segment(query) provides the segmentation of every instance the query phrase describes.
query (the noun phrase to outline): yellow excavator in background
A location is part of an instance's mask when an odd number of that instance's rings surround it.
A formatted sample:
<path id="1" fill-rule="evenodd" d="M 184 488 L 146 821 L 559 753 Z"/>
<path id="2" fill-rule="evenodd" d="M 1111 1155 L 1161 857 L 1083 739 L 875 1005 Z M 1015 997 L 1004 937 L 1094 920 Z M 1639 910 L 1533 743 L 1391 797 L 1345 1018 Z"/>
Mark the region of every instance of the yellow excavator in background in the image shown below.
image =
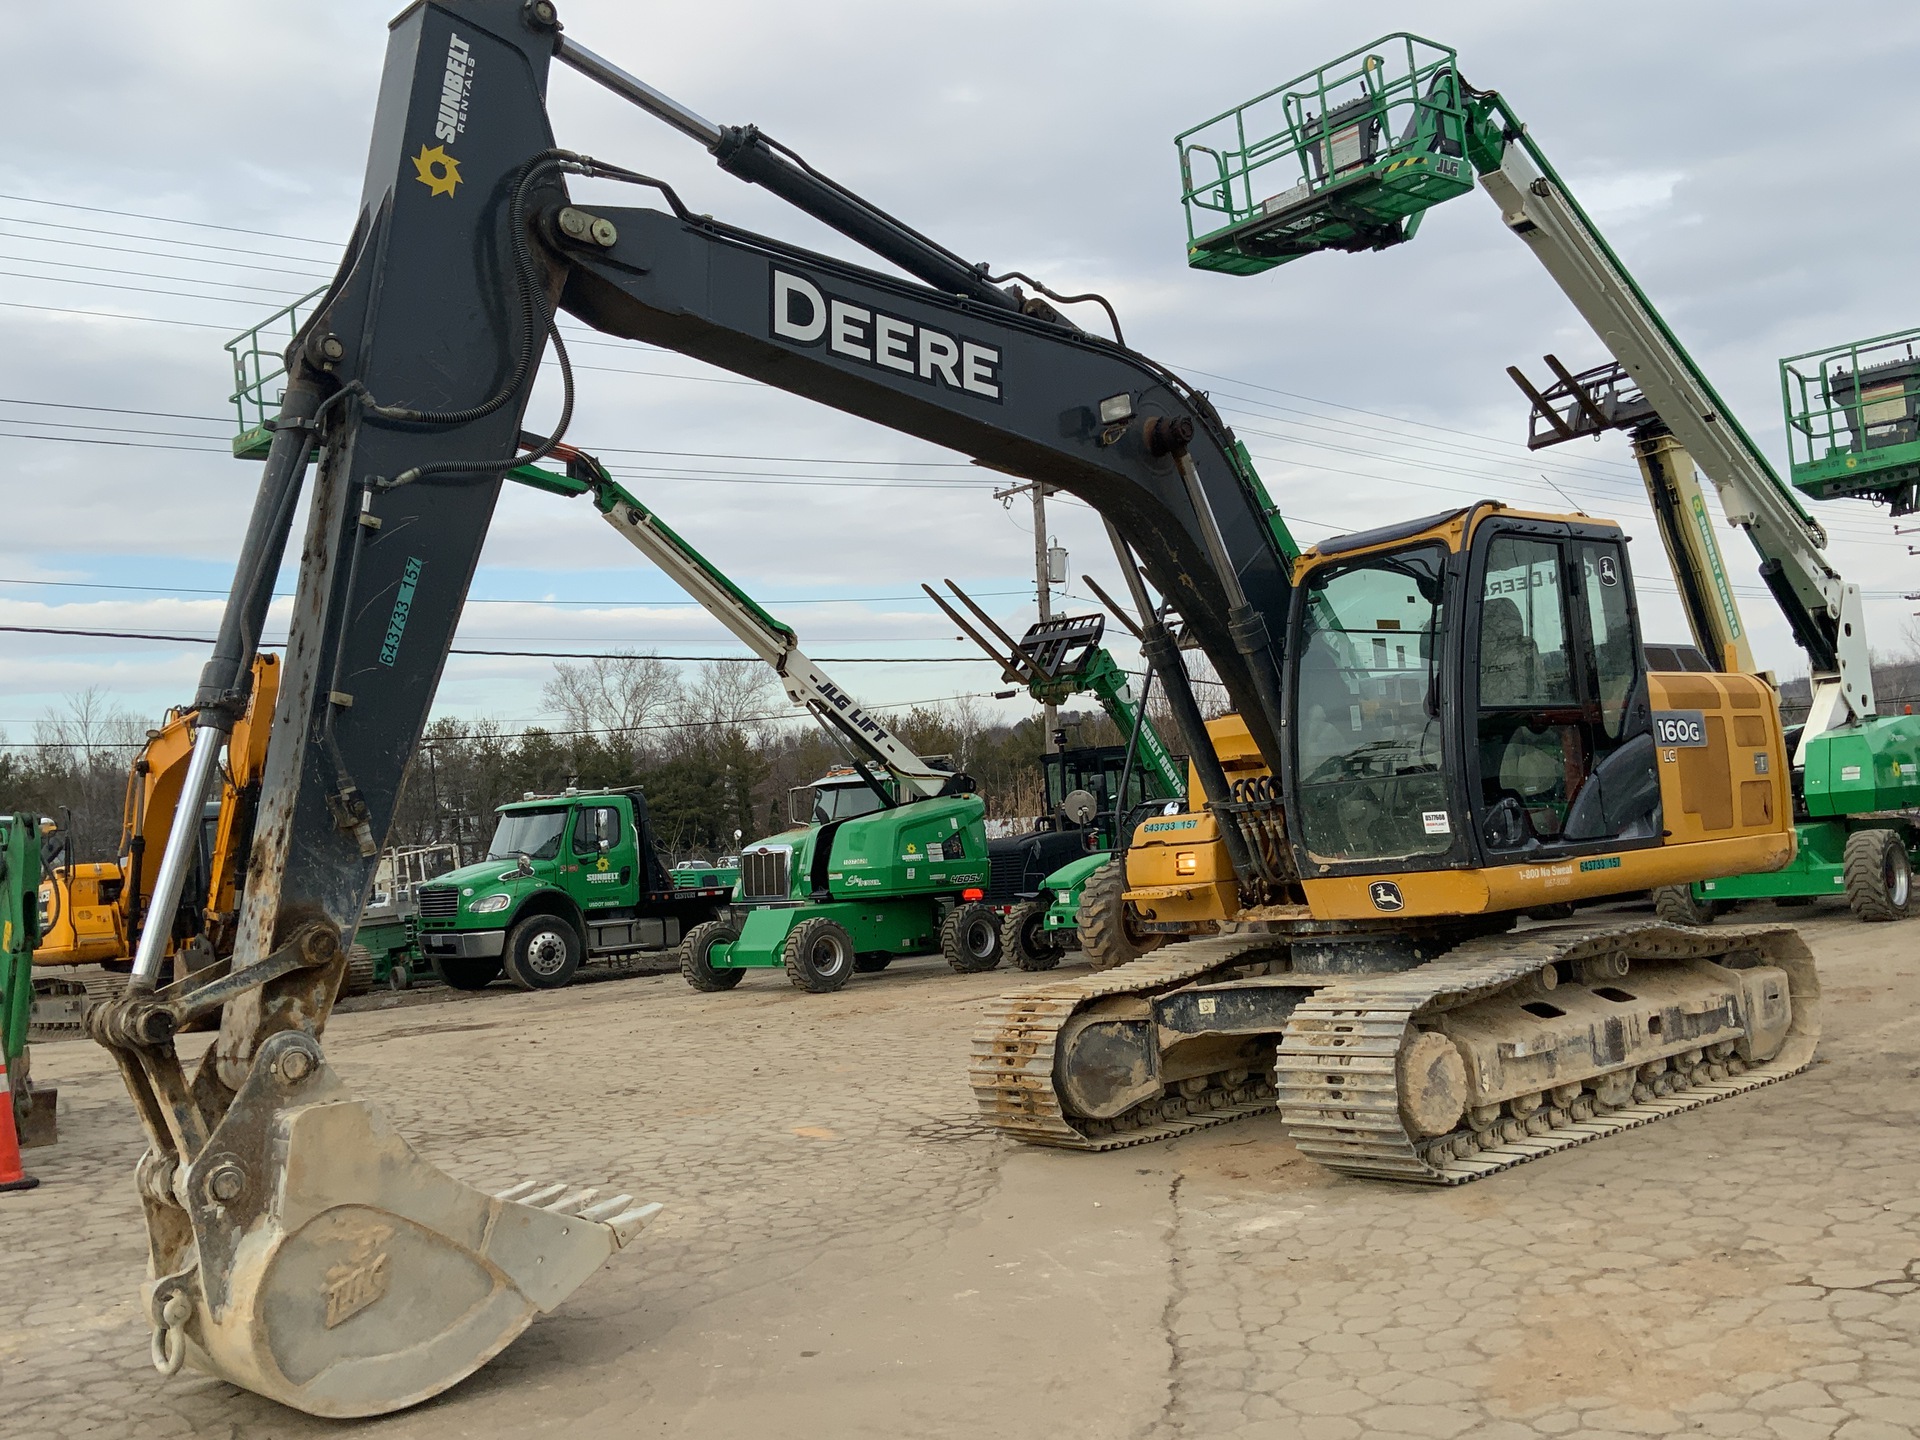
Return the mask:
<path id="1" fill-rule="evenodd" d="M 96 963 L 108 971 L 128 972 L 142 933 L 156 922 L 152 904 L 156 868 L 175 822 L 193 739 L 192 714 L 176 707 L 149 737 L 129 767 L 117 859 L 76 861 L 70 848 L 47 864 L 39 892 L 41 938 L 33 953 L 36 1030 L 80 1030 L 88 1000 L 119 988 L 94 982 L 93 993 L 73 968 Z M 202 805 L 191 879 L 173 913 L 158 920 L 167 930 L 166 952 L 177 975 L 199 970 L 231 952 L 246 849 L 250 841 L 272 710 L 278 693 L 279 660 L 261 653 L 253 660 L 251 702 L 229 738 L 217 796 Z"/>

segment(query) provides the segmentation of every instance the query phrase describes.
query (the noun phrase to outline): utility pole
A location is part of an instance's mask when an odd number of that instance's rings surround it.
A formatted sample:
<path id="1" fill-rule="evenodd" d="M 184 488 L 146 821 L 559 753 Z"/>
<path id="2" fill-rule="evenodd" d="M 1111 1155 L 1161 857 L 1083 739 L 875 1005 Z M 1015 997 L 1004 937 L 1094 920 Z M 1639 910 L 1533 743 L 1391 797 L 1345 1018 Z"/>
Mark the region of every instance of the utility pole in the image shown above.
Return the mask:
<path id="1" fill-rule="evenodd" d="M 1009 506 L 1014 498 L 1023 493 L 1030 495 L 1032 506 L 1038 620 L 1043 623 L 1051 618 L 1051 558 L 1046 525 L 1045 502 L 1048 487 L 1035 481 L 994 492 L 994 498 Z M 1057 707 L 1050 702 L 1043 704 L 1043 753 L 1051 754 L 1057 751 L 1055 736 L 1058 720 Z"/>

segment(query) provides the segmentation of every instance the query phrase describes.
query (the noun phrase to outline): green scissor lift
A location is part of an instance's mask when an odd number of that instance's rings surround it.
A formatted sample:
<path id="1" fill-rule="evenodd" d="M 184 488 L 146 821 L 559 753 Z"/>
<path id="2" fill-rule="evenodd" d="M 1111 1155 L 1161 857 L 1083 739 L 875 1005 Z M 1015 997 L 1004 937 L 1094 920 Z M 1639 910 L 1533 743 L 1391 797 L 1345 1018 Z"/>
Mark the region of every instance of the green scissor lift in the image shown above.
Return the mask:
<path id="1" fill-rule="evenodd" d="M 1191 267 L 1235 275 L 1254 275 L 1321 250 L 1379 250 L 1412 238 L 1426 209 L 1484 184 L 1513 232 L 1528 243 L 1598 334 L 1624 329 L 1639 345 L 1634 381 L 1672 406 L 1653 406 L 1717 485 L 1737 484 L 1760 513 L 1744 524 L 1778 586 L 1797 630 L 1808 608 L 1840 614 L 1839 675 L 1817 676 L 1815 710 L 1823 687 L 1846 692 L 1840 720 L 1805 738 L 1796 761 L 1797 858 L 1785 871 L 1704 881 L 1675 896 L 1675 915 L 1708 920 L 1723 901 L 1845 894 L 1862 918 L 1889 919 L 1908 913 L 1912 870 L 1920 861 L 1920 716 L 1876 715 L 1858 596 L 1819 555 L 1825 535 L 1794 497 L 1873 499 L 1900 515 L 1920 509 L 1920 330 L 1908 330 L 1781 361 L 1791 487 L 1772 469 L 1499 94 L 1470 87 L 1459 75 L 1456 51 L 1405 33 L 1382 37 L 1176 136 Z M 1679 434 L 1695 415 L 1725 416 L 1714 438 Z"/>

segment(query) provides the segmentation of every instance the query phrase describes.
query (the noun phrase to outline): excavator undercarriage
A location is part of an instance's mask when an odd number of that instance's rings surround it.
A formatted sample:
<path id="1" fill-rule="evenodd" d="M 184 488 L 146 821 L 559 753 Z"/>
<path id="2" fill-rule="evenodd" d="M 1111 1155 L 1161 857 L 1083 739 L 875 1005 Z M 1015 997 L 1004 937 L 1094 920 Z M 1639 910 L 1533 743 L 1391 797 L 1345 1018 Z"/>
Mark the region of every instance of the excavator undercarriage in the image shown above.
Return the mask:
<path id="1" fill-rule="evenodd" d="M 1010 995 L 997 1002 L 975 1043 L 971 1079 L 983 1121 L 1015 1139 L 1067 1149 L 1103 1150 L 1145 1143 L 1277 1108 L 1302 1153 L 1341 1173 L 1436 1184 L 1458 1184 L 1779 1080 L 1810 1064 L 1819 1032 L 1819 992 L 1810 952 L 1788 927 L 1731 927 L 1709 932 L 1658 925 L 1546 926 L 1465 940 L 1428 959 L 1404 944 L 1295 945 L 1277 936 L 1198 939 L 1116 970 Z M 1355 945 L 1399 959 L 1404 968 L 1358 973 L 1324 969 L 1330 953 Z"/>

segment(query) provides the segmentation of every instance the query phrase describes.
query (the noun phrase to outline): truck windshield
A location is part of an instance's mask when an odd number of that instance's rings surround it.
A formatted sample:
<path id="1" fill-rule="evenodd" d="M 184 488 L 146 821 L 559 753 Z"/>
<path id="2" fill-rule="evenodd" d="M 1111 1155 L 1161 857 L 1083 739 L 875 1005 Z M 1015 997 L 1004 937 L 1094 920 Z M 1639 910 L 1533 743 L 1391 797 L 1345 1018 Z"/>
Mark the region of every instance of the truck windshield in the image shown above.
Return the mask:
<path id="1" fill-rule="evenodd" d="M 488 859 L 513 859 L 523 854 L 537 860 L 554 859 L 557 855 L 568 811 L 561 809 L 511 812 L 501 815 L 488 851 Z"/>

